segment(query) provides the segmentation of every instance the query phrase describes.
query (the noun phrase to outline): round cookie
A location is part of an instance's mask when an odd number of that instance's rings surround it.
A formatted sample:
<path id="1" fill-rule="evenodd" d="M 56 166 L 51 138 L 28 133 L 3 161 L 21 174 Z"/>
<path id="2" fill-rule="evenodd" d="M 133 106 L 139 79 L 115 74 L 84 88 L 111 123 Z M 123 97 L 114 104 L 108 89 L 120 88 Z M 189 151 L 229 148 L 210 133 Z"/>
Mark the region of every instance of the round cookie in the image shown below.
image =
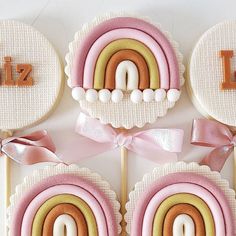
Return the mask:
<path id="1" fill-rule="evenodd" d="M 236 99 L 236 75 L 235 71 L 236 65 L 236 58 L 234 54 L 236 50 L 236 40 L 235 36 L 236 28 L 236 21 L 225 21 L 214 26 L 203 34 L 197 43 L 193 50 L 189 65 L 187 88 L 191 99 L 198 110 L 205 116 L 219 121 L 227 125 L 234 127 L 236 126 L 236 111 L 234 102 Z"/>
<path id="2" fill-rule="evenodd" d="M 61 92 L 63 77 L 61 64 L 57 54 L 53 47 L 43 35 L 32 27 L 17 21 L 7 20 L 2 20 L 0 23 L 0 72 L 1 76 L 0 91 L 0 129 L 5 130 L 15 130 L 24 128 L 34 124 L 46 117 L 53 108 L 57 102 Z"/>
<path id="3" fill-rule="evenodd" d="M 56 166 L 49 166 L 43 169 L 35 171 L 33 175 L 25 178 L 23 183 L 17 187 L 17 191 L 11 198 L 11 202 L 8 212 L 9 236 L 22 235 L 28 236 L 33 235 L 42 235 L 46 236 L 53 235 L 63 235 L 65 226 L 68 232 L 74 232 L 77 236 L 77 232 L 82 235 L 90 235 L 117 236 L 120 232 L 120 226 L 121 216 L 119 212 L 120 205 L 116 199 L 116 194 L 110 188 L 109 184 L 98 175 L 85 168 L 80 168 L 75 165 L 68 165 L 60 164 Z"/>
<path id="4" fill-rule="evenodd" d="M 172 40 L 169 34 L 163 31 L 157 26 L 145 19 L 127 16 L 116 16 L 108 15 L 104 17 L 97 18 L 90 24 L 84 25 L 81 31 L 77 32 L 74 40 L 69 47 L 69 52 L 66 57 L 67 64 L 65 70 L 68 77 L 68 84 L 72 89 L 72 95 L 75 100 L 79 101 L 81 108 L 89 113 L 90 116 L 100 119 L 102 123 L 110 123 L 113 127 L 118 128 L 122 127 L 128 129 L 135 126 L 141 127 L 148 123 L 154 123 L 158 117 L 165 115 L 168 109 L 174 106 L 175 102 L 179 99 L 181 91 L 181 87 L 184 81 L 183 76 L 184 68 L 182 64 L 182 56 L 179 51 L 176 42 Z"/>
<path id="5" fill-rule="evenodd" d="M 143 180 L 135 185 L 135 189 L 129 195 L 130 199 L 126 206 L 127 212 L 126 217 L 128 233 L 132 236 L 144 236 L 157 235 L 161 236 L 174 235 L 183 235 L 184 229 L 189 231 L 189 235 L 203 235 L 210 236 L 214 235 L 218 236 L 235 235 L 236 231 L 236 203 L 234 190 L 228 188 L 228 182 L 222 179 L 219 173 L 210 171 L 209 167 L 205 166 L 200 166 L 196 163 L 187 164 L 183 162 L 179 162 L 157 167 L 151 173 L 144 176 Z"/>

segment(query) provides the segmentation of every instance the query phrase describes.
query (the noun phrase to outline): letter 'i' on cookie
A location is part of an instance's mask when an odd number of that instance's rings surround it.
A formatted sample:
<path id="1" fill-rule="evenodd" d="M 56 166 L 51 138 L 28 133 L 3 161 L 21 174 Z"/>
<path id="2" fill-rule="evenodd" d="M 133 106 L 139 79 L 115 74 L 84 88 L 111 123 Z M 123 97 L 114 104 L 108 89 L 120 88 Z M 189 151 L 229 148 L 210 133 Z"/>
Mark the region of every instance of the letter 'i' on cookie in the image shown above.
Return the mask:
<path id="1" fill-rule="evenodd" d="M 12 58 L 8 56 L 7 56 L 3 58 L 5 59 L 4 60 L 5 64 L 4 62 L 5 79 L 3 81 L 3 85 L 10 86 L 14 86 L 15 84 L 14 79 L 13 81 L 12 70 L 12 66 L 11 64 Z"/>
<path id="2" fill-rule="evenodd" d="M 224 79 L 221 85 L 221 89 L 224 90 L 232 89 L 236 89 L 236 81 L 233 81 L 231 78 L 231 62 L 230 64 L 231 59 L 233 56 L 233 50 L 221 50 L 220 52 L 220 56 L 222 59 L 223 72 L 224 74 Z"/>

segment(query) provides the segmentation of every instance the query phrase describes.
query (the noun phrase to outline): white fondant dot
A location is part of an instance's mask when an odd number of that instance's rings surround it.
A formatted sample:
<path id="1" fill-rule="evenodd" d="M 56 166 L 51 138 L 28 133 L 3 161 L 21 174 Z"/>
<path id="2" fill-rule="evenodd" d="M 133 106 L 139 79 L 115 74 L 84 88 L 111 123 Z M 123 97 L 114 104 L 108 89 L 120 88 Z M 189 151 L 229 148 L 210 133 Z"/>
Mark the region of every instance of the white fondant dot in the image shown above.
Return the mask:
<path id="1" fill-rule="evenodd" d="M 141 102 L 143 98 L 143 96 L 142 91 L 141 91 L 138 89 L 134 90 L 133 90 L 130 96 L 131 101 L 134 103 L 136 103 L 136 104 Z"/>
<path id="2" fill-rule="evenodd" d="M 104 103 L 110 102 L 109 101 L 111 97 L 111 92 L 107 89 L 103 89 L 101 90 L 100 90 L 98 94 L 99 96 L 99 100 Z"/>
<path id="3" fill-rule="evenodd" d="M 150 101 L 154 100 L 154 95 L 155 95 L 153 90 L 151 89 L 145 89 L 143 92 L 143 100 L 146 102 L 152 102 Z"/>
<path id="4" fill-rule="evenodd" d="M 155 92 L 155 100 L 158 102 L 163 101 L 166 97 L 166 91 L 163 89 L 156 89 Z"/>
<path id="5" fill-rule="evenodd" d="M 98 100 L 98 92 L 96 90 L 92 89 L 88 89 L 86 92 L 86 99 L 87 101 L 92 103 Z"/>
<path id="6" fill-rule="evenodd" d="M 111 97 L 113 102 L 116 103 L 120 102 L 123 98 L 123 92 L 121 90 L 117 89 L 116 89 L 112 91 L 112 93 Z"/>
<path id="7" fill-rule="evenodd" d="M 167 97 L 170 102 L 175 102 L 179 99 L 180 95 L 181 92 L 179 90 L 175 89 L 170 89 L 167 93 Z"/>
<path id="8" fill-rule="evenodd" d="M 71 88 L 72 88 L 72 83 L 71 79 L 68 79 L 67 82 L 67 86 Z"/>
<path id="9" fill-rule="evenodd" d="M 81 87 L 76 87 L 72 89 L 72 97 L 77 101 L 83 100 L 85 97 L 85 90 Z"/>

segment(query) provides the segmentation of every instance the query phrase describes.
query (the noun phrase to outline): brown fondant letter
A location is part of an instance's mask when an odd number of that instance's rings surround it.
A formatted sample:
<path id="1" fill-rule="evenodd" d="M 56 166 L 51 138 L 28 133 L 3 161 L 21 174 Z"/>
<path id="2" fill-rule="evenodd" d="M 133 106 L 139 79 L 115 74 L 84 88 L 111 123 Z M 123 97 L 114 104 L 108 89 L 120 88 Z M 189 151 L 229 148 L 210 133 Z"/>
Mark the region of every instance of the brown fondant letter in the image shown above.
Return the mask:
<path id="1" fill-rule="evenodd" d="M 33 84 L 33 78 L 29 76 L 29 75 L 32 70 L 32 65 L 28 64 L 17 64 L 16 69 L 17 72 L 21 74 L 20 75 L 17 79 L 16 82 L 17 86 L 32 86 Z"/>
<path id="2" fill-rule="evenodd" d="M 12 68 L 11 61 L 12 61 L 11 57 L 7 56 L 3 58 L 5 59 L 4 60 L 5 64 L 4 62 L 5 79 L 2 84 L 6 86 L 14 86 L 15 84 L 14 80 L 13 79 L 12 72 Z"/>
<path id="3" fill-rule="evenodd" d="M 230 61 L 233 56 L 233 50 L 222 50 L 220 51 L 220 55 L 222 58 L 222 63 L 223 67 L 224 79 L 221 85 L 221 89 L 223 90 L 230 89 L 236 89 L 236 81 L 233 81 L 231 78 L 231 65 Z"/>

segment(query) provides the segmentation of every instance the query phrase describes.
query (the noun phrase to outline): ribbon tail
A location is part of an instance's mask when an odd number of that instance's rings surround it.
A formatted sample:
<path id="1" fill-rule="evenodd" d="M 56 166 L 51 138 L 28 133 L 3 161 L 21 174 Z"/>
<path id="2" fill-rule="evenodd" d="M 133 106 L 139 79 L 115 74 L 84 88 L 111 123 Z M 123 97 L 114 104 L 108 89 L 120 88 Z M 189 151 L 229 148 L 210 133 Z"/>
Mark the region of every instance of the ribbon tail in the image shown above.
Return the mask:
<path id="1" fill-rule="evenodd" d="M 145 158 L 155 162 L 159 164 L 162 164 L 170 162 L 175 162 L 178 160 L 177 155 L 178 152 L 181 152 L 182 148 L 183 141 L 183 137 L 184 133 L 183 130 L 177 129 L 152 129 L 150 130 L 142 131 L 134 135 L 129 143 L 127 148 L 141 156 Z"/>
<path id="2" fill-rule="evenodd" d="M 233 147 L 231 146 L 222 146 L 217 148 L 216 148 L 212 151 L 205 157 L 204 157 L 200 163 L 202 165 L 208 165 L 211 169 L 211 170 L 220 172 L 222 169 L 226 161 L 232 152 L 233 151 Z"/>
<path id="3" fill-rule="evenodd" d="M 163 149 L 162 146 L 158 145 L 155 143 L 142 139 L 135 137 L 137 138 L 133 138 L 133 141 L 127 146 L 128 150 L 129 150 L 141 156 L 146 159 L 150 160 L 159 164 L 162 164 L 170 162 L 176 162 L 177 160 L 177 154 L 174 152 L 168 151 Z"/>
<path id="4" fill-rule="evenodd" d="M 49 162 L 58 163 L 62 162 L 61 160 L 57 158 L 56 154 L 46 148 L 43 147 L 27 146 L 20 144 L 18 144 L 8 143 L 2 150 L 3 153 L 10 158 L 18 163 L 26 165 L 30 165 L 43 162 Z"/>

